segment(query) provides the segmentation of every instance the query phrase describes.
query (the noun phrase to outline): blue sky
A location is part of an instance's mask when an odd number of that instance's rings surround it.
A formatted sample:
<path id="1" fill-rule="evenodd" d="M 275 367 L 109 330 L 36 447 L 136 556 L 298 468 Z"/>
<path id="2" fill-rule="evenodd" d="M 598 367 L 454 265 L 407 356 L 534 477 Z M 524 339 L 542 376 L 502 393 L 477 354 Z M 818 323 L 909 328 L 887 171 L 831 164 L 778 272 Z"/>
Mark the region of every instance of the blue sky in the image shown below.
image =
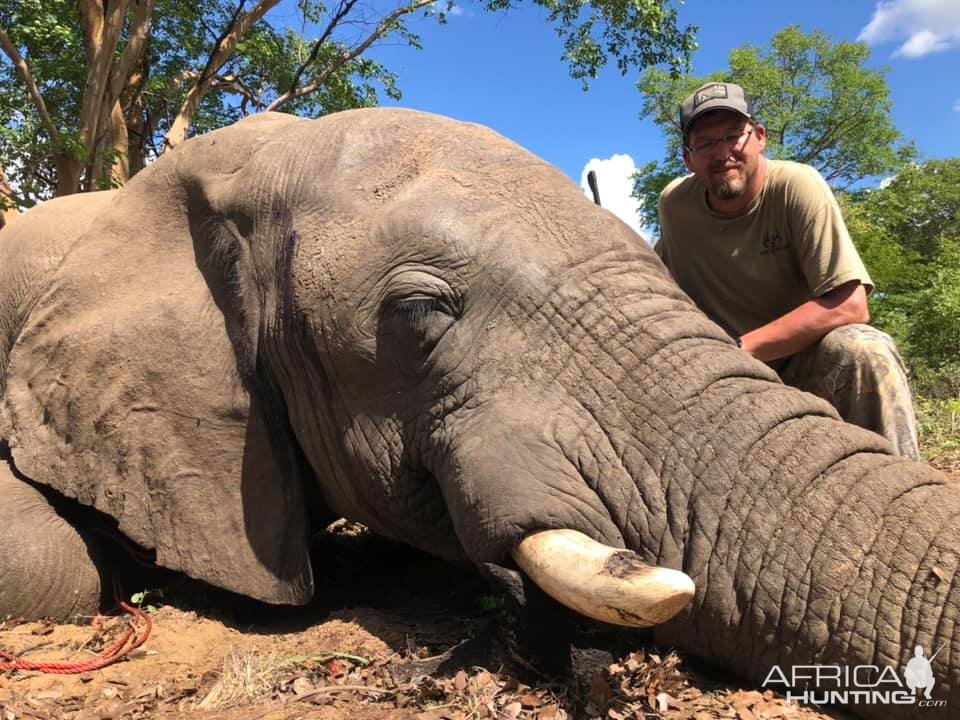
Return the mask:
<path id="1" fill-rule="evenodd" d="M 444 28 L 431 21 L 414 23 L 425 44 L 421 52 L 399 45 L 377 47 L 371 55 L 398 73 L 404 98 L 398 103 L 385 99 L 382 103 L 424 110 L 487 125 L 543 157 L 580 183 L 587 165 L 598 168 L 604 204 L 628 220 L 632 214 L 626 178 L 633 166 L 663 157 L 664 140 L 651 121 L 639 119 L 640 97 L 635 87 L 636 75 L 622 76 L 612 67 L 584 93 L 579 82 L 571 79 L 561 58 L 562 46 L 542 12 L 530 6 L 504 14 L 487 14 L 466 1 Z M 747 42 L 764 46 L 777 31 L 795 23 L 805 31 L 824 30 L 835 40 L 866 40 L 873 49 L 872 67 L 889 67 L 888 81 L 894 102 L 893 121 L 927 158 L 960 156 L 960 0 L 891 0 L 880 3 L 843 0 L 806 0 L 799 2 L 689 0 L 679 8 L 681 23 L 700 26 L 693 70 L 700 75 L 725 68 L 730 50 Z"/>

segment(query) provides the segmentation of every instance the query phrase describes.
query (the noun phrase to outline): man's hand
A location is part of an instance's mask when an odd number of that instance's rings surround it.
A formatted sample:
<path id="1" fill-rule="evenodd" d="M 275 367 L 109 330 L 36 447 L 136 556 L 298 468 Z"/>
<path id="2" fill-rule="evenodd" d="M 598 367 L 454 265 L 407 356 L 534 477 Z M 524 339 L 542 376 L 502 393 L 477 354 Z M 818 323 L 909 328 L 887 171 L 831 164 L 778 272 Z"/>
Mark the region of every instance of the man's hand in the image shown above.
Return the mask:
<path id="1" fill-rule="evenodd" d="M 857 280 L 844 284 L 825 294 L 801 305 L 784 315 L 742 336 L 742 348 L 758 359 L 766 362 L 793 355 L 811 346 L 831 330 L 842 325 L 869 322 L 869 314 L 865 287 Z"/>

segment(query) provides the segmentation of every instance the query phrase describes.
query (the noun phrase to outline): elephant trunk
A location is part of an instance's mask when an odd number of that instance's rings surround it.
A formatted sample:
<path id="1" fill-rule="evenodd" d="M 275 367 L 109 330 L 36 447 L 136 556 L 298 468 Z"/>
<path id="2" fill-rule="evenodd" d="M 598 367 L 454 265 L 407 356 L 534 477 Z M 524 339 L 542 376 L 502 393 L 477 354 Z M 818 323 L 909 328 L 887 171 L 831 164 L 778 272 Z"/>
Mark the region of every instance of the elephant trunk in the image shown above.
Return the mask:
<path id="1" fill-rule="evenodd" d="M 574 313 L 583 332 L 579 353 L 600 358 L 599 368 L 577 391 L 578 402 L 604 431 L 594 449 L 608 443 L 609 452 L 600 451 L 598 479 L 591 484 L 620 531 L 623 543 L 650 563 L 680 569 L 692 578 L 698 591 L 689 608 L 657 630 L 659 637 L 762 683 L 773 668 L 815 664 L 891 666 L 901 679 L 918 645 L 929 655 L 946 643 L 931 668 L 938 683 L 933 698 L 960 703 L 960 636 L 955 627 L 960 598 L 956 575 L 960 519 L 960 486 L 926 465 L 899 458 L 881 436 L 840 421 L 834 409 L 823 400 L 780 383 L 773 371 L 740 350 L 687 301 L 657 287 L 642 288 L 632 275 L 602 287 L 606 290 Z M 892 717 L 896 709 L 885 705 L 857 706 L 859 714 Z M 916 714 L 924 708 L 912 704 L 900 713 Z"/>
<path id="2" fill-rule="evenodd" d="M 803 665 L 892 668 L 900 679 L 917 646 L 925 649 L 927 657 L 945 643 L 932 668 L 938 684 L 932 698 L 960 703 L 960 638 L 955 625 L 960 598 L 956 575 L 960 529 L 960 486 L 926 465 L 893 456 L 887 443 L 877 435 L 838 421 L 811 396 L 778 384 L 733 379 L 706 386 L 686 408 L 669 443 L 683 460 L 675 465 L 667 454 L 664 486 L 678 485 L 686 495 L 685 518 L 668 531 L 682 548 L 684 569 L 698 586 L 691 608 L 658 630 L 660 640 L 692 650 L 761 683 L 775 666 L 790 680 L 792 668 Z M 857 713 L 869 717 L 912 716 L 925 711 L 913 704 L 898 709 L 884 704 L 856 704 Z M 818 693 L 839 688 L 826 680 L 809 686 Z M 782 683 L 766 685 L 776 690 L 788 690 Z M 699 427 L 699 433 L 685 433 L 687 427 Z M 891 682 L 877 689 L 898 689 Z"/>
<path id="3" fill-rule="evenodd" d="M 960 647 L 954 624 L 960 604 L 955 578 L 960 488 L 931 468 L 896 457 L 881 436 L 842 422 L 827 402 L 781 384 L 771 370 L 742 351 L 677 292 L 639 271 L 629 272 L 606 263 L 593 274 L 589 289 L 577 280 L 564 284 L 547 300 L 517 316 L 538 318 L 527 353 L 530 381 L 499 389 L 500 395 L 469 404 L 445 436 L 446 462 L 430 470 L 440 481 L 459 539 L 473 562 L 501 562 L 528 533 L 546 529 L 571 528 L 611 547 L 632 549 L 648 564 L 680 570 L 693 579 L 697 592 L 689 608 L 656 630 L 660 638 L 762 683 L 775 666 L 785 670 L 798 665 L 889 666 L 901 677 L 918 644 L 929 654 L 946 643 L 933 665 L 938 700 L 960 685 Z M 889 717 L 921 707 L 857 706 L 859 714 Z M 477 385 L 496 388 L 496 379 L 480 377 Z"/>

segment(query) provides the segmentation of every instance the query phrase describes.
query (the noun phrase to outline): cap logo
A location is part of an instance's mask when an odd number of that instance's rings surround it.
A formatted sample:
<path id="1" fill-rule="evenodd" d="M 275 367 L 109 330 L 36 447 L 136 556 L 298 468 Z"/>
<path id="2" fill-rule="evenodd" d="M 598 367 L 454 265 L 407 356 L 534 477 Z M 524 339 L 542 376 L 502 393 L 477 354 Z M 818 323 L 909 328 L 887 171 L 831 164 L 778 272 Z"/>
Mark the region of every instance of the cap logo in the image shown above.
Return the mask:
<path id="1" fill-rule="evenodd" d="M 698 91 L 694 97 L 694 109 L 706 101 L 718 98 L 728 98 L 727 86 L 720 84 L 713 84 Z"/>

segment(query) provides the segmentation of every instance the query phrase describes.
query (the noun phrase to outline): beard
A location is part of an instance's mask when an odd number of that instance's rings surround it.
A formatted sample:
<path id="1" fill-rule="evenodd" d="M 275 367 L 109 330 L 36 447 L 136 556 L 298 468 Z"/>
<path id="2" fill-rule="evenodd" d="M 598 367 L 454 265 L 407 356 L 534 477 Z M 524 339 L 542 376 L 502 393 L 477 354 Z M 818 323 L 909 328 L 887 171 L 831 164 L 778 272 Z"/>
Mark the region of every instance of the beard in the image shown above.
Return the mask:
<path id="1" fill-rule="evenodd" d="M 717 197 L 724 200 L 734 199 L 739 197 L 745 192 L 747 183 L 747 175 L 745 166 L 742 163 L 735 166 L 731 166 L 723 165 L 711 170 L 712 174 L 722 172 L 726 169 L 736 168 L 739 172 L 735 175 L 729 175 L 725 174 L 716 179 L 711 182 L 711 191 Z"/>

